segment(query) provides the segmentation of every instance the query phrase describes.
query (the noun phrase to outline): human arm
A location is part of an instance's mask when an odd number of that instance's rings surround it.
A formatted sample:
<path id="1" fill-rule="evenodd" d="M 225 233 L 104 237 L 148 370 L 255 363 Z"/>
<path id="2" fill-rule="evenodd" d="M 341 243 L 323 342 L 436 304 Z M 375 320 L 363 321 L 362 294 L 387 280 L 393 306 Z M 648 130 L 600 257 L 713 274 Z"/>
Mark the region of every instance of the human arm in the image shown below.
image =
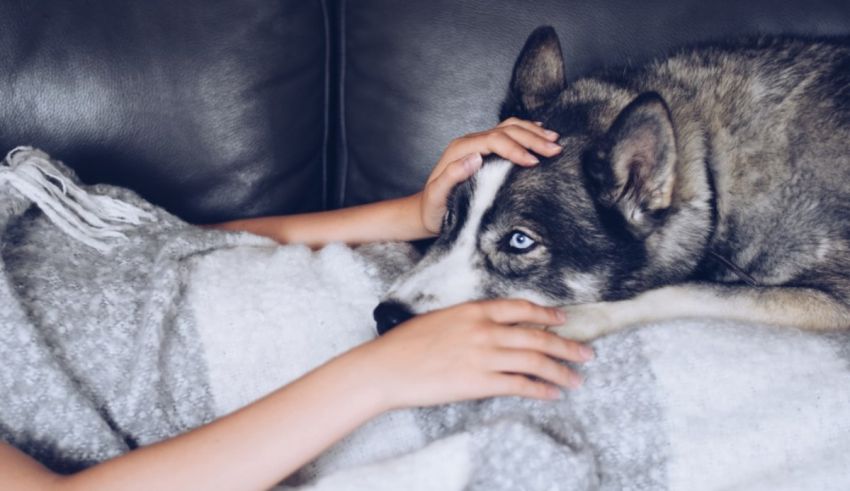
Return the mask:
<path id="1" fill-rule="evenodd" d="M 455 139 L 448 145 L 428 179 L 423 191 L 405 197 L 331 211 L 293 215 L 256 218 L 226 222 L 215 226 L 222 229 L 247 231 L 272 238 L 282 243 L 302 243 L 317 247 L 330 242 L 360 243 L 391 240 L 415 240 L 434 236 L 438 233 L 448 195 L 453 187 L 471 176 L 481 165 L 482 155 L 495 154 L 524 166 L 535 165 L 538 159 L 528 150 L 550 158 L 562 150 L 555 142 L 559 135 L 533 123 L 515 118 L 510 118 L 494 128 Z"/>
<path id="2" fill-rule="evenodd" d="M 577 375 L 552 358 L 585 362 L 590 357 L 580 351 L 583 346 L 539 330 L 511 327 L 516 324 L 553 325 L 563 323 L 563 313 L 519 300 L 497 300 L 470 303 L 426 314 L 405 323 L 386 335 L 345 353 L 268 396 L 232 414 L 186 434 L 129 453 L 70 476 L 57 476 L 8 445 L 0 444 L 0 489 L 41 490 L 79 490 L 120 489 L 125 490 L 216 489 L 263 490 L 277 483 L 364 422 L 389 409 L 511 394 L 548 400 L 559 394 L 552 384 L 574 387 L 581 383 Z"/>

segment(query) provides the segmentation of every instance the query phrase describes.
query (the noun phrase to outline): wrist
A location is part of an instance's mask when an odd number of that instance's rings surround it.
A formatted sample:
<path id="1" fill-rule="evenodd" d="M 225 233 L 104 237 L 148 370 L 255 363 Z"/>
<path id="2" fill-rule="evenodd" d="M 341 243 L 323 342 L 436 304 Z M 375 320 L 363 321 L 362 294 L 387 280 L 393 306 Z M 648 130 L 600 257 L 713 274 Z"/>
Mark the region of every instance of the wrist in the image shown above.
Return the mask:
<path id="1" fill-rule="evenodd" d="M 399 371 L 394 365 L 392 360 L 387 361 L 386 352 L 383 348 L 382 337 L 363 344 L 348 352 L 340 357 L 340 368 L 352 378 L 351 383 L 352 391 L 357 393 L 361 403 L 375 416 L 390 410 L 398 409 L 404 406 L 398 380 Z"/>
<path id="2" fill-rule="evenodd" d="M 429 229 L 426 224 L 425 215 L 424 192 L 421 191 L 407 197 L 409 212 L 409 221 L 414 229 L 414 233 L 417 239 L 421 239 L 435 237 L 437 233 Z"/>
<path id="3" fill-rule="evenodd" d="M 392 390 L 387 383 L 385 369 L 372 349 L 373 341 L 359 346 L 339 356 L 328 363 L 328 368 L 335 373 L 331 376 L 348 395 L 347 406 L 351 408 L 356 408 L 367 419 L 373 418 L 395 407 L 391 398 Z"/>

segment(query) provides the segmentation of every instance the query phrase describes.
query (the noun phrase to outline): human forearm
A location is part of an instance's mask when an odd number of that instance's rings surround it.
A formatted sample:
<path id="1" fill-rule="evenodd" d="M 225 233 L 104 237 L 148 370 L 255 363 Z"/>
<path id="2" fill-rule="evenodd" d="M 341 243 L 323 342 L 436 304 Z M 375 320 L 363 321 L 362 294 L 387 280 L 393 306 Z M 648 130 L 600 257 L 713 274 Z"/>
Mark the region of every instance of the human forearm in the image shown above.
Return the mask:
<path id="1" fill-rule="evenodd" d="M 438 233 L 446 207 L 446 200 L 454 187 L 474 174 L 481 165 L 483 155 L 495 154 L 522 165 L 533 165 L 539 161 L 528 149 L 550 157 L 560 152 L 561 148 L 556 142 L 558 135 L 533 123 L 510 118 L 492 130 L 468 135 L 452 141 L 429 177 L 423 191 L 407 197 L 325 212 L 240 220 L 219 224 L 218 228 L 230 230 L 242 230 L 270 237 L 282 243 L 302 243 L 317 247 L 331 242 L 360 243 L 393 240 L 415 240 L 434 236 Z"/>
<path id="2" fill-rule="evenodd" d="M 315 457 L 322 451 L 366 421 L 383 411 L 382 401 L 361 371 L 356 358 L 342 357 L 330 362 L 280 390 L 243 409 L 203 427 L 173 439 L 135 451 L 60 481 L 60 490 L 96 490 L 100 489 L 145 490 L 178 490 L 193 489 L 242 490 L 267 489 Z"/>
<path id="3" fill-rule="evenodd" d="M 577 387 L 581 378 L 558 360 L 581 362 L 593 355 L 577 344 L 541 330 L 521 328 L 516 325 L 554 326 L 564 324 L 564 313 L 522 300 L 493 300 L 464 304 L 418 316 L 388 334 L 345 353 L 271 395 L 239 411 L 182 436 L 126 454 L 71 476 L 61 477 L 41 467 L 36 461 L 0 441 L 0 489 L 59 491 L 209 489 L 265 490 L 315 457 L 339 439 L 384 410 L 506 395 L 551 399 L 560 394 L 554 385 Z"/>
<path id="4" fill-rule="evenodd" d="M 278 216 L 232 221 L 218 225 L 219 228 L 230 230 L 241 230 L 269 237 L 281 243 L 301 243 L 316 247 L 332 242 L 342 242 L 350 244 L 395 240 L 416 240 L 434 235 L 423 226 L 420 210 L 420 193 L 406 197 L 331 211 L 284 216 Z"/>

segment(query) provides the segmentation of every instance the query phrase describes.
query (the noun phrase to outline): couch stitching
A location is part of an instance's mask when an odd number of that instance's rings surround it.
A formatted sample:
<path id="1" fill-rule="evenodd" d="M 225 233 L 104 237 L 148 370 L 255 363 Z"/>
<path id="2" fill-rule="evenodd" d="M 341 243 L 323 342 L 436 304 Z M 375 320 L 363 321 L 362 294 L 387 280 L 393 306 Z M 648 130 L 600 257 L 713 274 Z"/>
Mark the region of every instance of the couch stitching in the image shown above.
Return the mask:
<path id="1" fill-rule="evenodd" d="M 345 87 L 346 71 L 346 0 L 339 0 L 339 7 L 338 31 L 339 39 L 338 91 L 339 143 L 339 147 L 337 152 L 339 169 L 339 183 L 338 200 L 335 206 L 340 207 L 344 205 L 345 201 L 345 197 L 348 180 L 348 155 L 346 121 Z"/>

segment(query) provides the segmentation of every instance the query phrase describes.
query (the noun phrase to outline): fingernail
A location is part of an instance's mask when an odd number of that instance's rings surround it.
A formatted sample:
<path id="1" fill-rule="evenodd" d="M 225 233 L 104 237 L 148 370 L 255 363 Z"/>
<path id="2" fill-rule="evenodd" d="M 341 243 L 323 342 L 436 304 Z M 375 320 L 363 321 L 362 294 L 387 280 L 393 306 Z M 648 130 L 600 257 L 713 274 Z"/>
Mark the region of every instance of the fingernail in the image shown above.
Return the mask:
<path id="1" fill-rule="evenodd" d="M 579 352 L 582 357 L 586 360 L 591 360 L 595 357 L 595 353 L 594 352 L 590 347 L 583 345 L 579 347 Z"/>
<path id="2" fill-rule="evenodd" d="M 468 171 L 473 172 L 477 170 L 481 167 L 483 160 L 481 155 L 477 153 L 471 154 L 464 158 L 464 166 Z"/>
<path id="3" fill-rule="evenodd" d="M 538 126 L 542 127 L 543 126 L 543 122 L 539 121 L 534 121 L 533 123 Z"/>
<path id="4" fill-rule="evenodd" d="M 539 162 L 540 162 L 538 158 L 530 154 L 527 154 L 526 158 L 528 163 L 533 164 L 539 164 Z"/>
<path id="5" fill-rule="evenodd" d="M 552 140 L 559 138 L 560 135 L 556 132 L 551 130 L 544 130 L 544 134 L 545 134 L 547 138 L 554 139 Z"/>
<path id="6" fill-rule="evenodd" d="M 562 310 L 558 309 L 554 309 L 556 318 L 559 322 L 565 322 L 566 318 L 566 313 Z"/>
<path id="7" fill-rule="evenodd" d="M 556 387 L 550 387 L 548 391 L 547 397 L 551 400 L 559 400 L 563 399 L 563 391 L 559 389 Z"/>
<path id="8" fill-rule="evenodd" d="M 545 146 L 547 150 L 560 151 L 562 150 L 562 146 L 558 144 L 553 142 L 550 142 L 545 144 Z"/>
<path id="9" fill-rule="evenodd" d="M 578 374 L 574 374 L 570 379 L 569 385 L 570 383 L 570 388 L 578 388 L 582 385 L 584 380 L 582 376 Z"/>

